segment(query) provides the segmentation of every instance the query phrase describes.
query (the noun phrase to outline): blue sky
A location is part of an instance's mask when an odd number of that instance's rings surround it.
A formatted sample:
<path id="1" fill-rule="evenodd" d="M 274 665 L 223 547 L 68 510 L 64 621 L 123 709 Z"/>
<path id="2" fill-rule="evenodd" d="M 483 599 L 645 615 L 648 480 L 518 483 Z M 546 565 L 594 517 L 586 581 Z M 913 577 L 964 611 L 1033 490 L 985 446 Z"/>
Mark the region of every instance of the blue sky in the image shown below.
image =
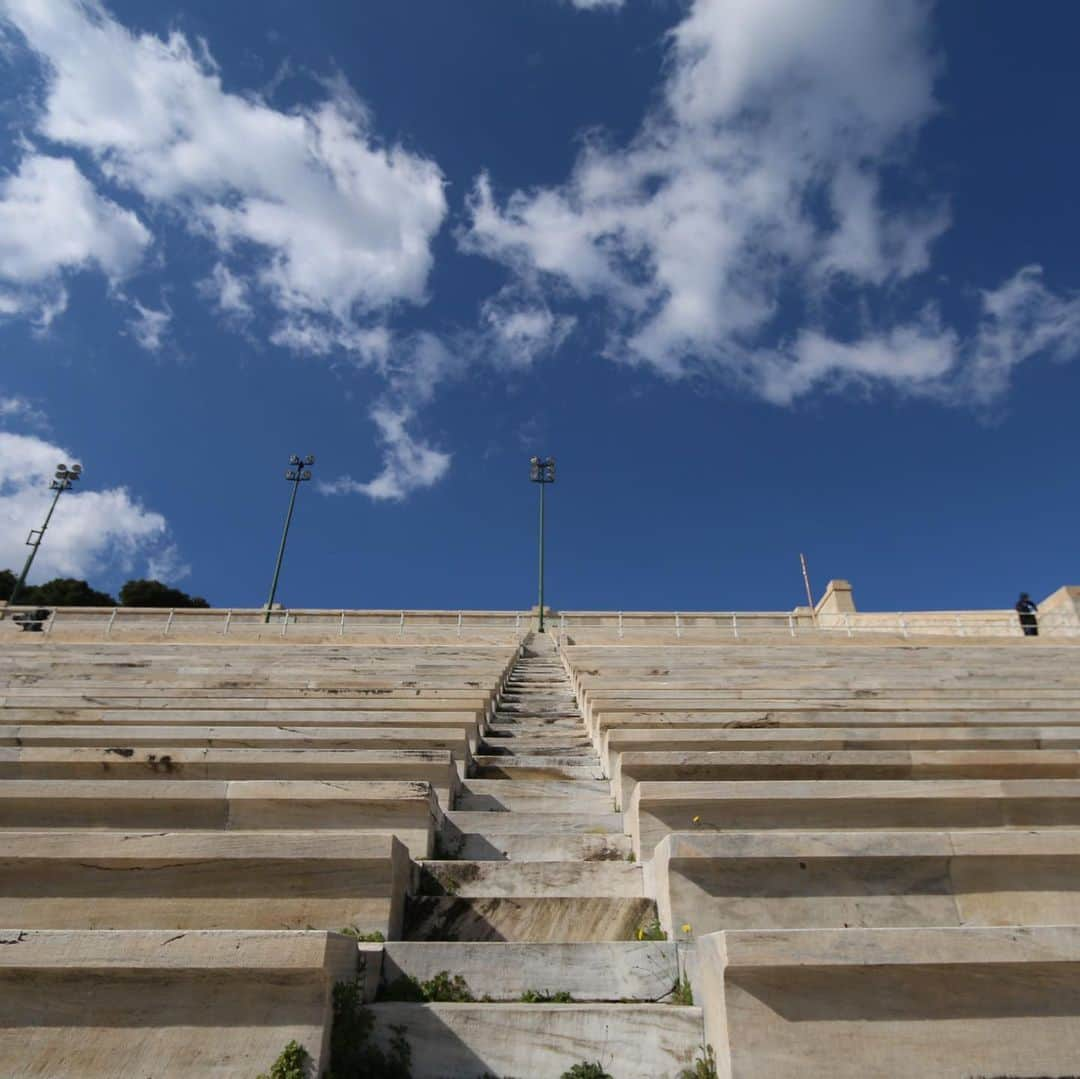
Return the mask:
<path id="1" fill-rule="evenodd" d="M 278 598 L 292 606 L 515 608 L 535 602 L 536 491 L 526 476 L 531 453 L 555 455 L 559 479 L 549 494 L 548 600 L 563 608 L 786 609 L 801 601 L 798 551 L 807 551 L 815 584 L 847 576 L 863 608 L 997 607 L 1077 581 L 1080 274 L 1075 261 L 1080 160 L 1069 121 L 1080 90 L 1076 5 L 872 0 L 510 0 L 354 2 L 0 0 L 0 356 L 0 562 L 17 567 L 47 504 L 47 480 L 58 454 L 84 462 L 83 491 L 63 498 L 33 576 L 76 575 L 111 589 L 132 575 L 156 574 L 226 607 L 264 603 L 289 492 L 283 473 L 290 453 L 316 454 L 315 481 L 303 487 Z"/>

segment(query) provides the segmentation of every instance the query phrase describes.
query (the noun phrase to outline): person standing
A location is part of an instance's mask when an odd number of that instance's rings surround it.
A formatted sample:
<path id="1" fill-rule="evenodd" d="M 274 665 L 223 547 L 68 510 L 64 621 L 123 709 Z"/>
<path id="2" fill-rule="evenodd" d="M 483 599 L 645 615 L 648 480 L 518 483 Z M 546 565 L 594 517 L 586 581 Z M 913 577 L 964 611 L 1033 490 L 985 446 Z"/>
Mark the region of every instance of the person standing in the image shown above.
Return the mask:
<path id="1" fill-rule="evenodd" d="M 1015 606 L 1024 635 L 1029 636 L 1038 636 L 1037 605 L 1030 598 L 1028 593 L 1022 592 Z"/>

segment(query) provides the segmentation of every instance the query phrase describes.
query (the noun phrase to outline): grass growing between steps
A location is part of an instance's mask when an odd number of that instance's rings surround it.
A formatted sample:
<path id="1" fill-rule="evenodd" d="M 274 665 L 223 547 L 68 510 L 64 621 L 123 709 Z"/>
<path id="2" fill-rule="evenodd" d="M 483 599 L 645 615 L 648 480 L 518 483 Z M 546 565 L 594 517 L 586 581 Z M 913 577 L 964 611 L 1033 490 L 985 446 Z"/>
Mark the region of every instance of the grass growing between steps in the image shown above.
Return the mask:
<path id="1" fill-rule="evenodd" d="M 385 943 L 385 936 L 381 931 L 363 932 L 351 926 L 347 926 L 342 928 L 338 931 L 340 934 L 351 938 L 358 942 L 367 943 Z"/>
<path id="2" fill-rule="evenodd" d="M 679 1074 L 678 1079 L 718 1079 L 715 1054 L 711 1046 L 703 1044 L 699 1050 L 699 1054 L 694 1063 L 690 1068 L 683 1069 Z"/>
<path id="3" fill-rule="evenodd" d="M 274 1062 L 268 1073 L 260 1073 L 257 1079 L 309 1079 L 310 1073 L 311 1057 L 305 1048 L 293 1039 L 285 1047 Z"/>
<path id="4" fill-rule="evenodd" d="M 534 1004 L 557 1004 L 574 1003 L 574 999 L 568 991 L 545 992 L 530 989 L 525 991 L 519 999 L 521 1003 Z"/>
<path id="5" fill-rule="evenodd" d="M 451 977 L 448 971 L 441 971 L 428 981 L 420 982 L 416 978 L 406 975 L 400 977 L 382 989 L 379 994 L 380 1001 L 390 1001 L 416 1003 L 471 1003 L 476 999 L 462 976 L 458 975 Z"/>
<path id="6" fill-rule="evenodd" d="M 672 1004 L 682 1006 L 691 1006 L 695 1003 L 692 989 L 688 979 L 684 977 L 676 985 L 672 994 Z"/>
<path id="7" fill-rule="evenodd" d="M 574 1066 L 562 1074 L 561 1079 L 614 1079 L 598 1062 L 582 1062 Z"/>
<path id="8" fill-rule="evenodd" d="M 658 919 L 653 919 L 636 930 L 635 939 L 639 941 L 666 941 L 668 936 Z"/>

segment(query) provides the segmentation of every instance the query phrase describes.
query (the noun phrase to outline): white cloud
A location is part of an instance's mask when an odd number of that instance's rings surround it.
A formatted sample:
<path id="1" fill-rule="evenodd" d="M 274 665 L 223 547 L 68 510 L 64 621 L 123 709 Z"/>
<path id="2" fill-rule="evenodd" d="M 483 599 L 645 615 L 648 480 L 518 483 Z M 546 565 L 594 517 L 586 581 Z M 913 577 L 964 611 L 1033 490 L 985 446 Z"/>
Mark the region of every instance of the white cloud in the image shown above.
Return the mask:
<path id="1" fill-rule="evenodd" d="M 100 491 L 76 489 L 62 495 L 28 579 L 33 583 L 57 576 L 88 578 L 107 571 L 130 572 L 140 560 L 155 553 L 168 538 L 168 527 L 164 516 L 146 509 L 126 488 L 118 487 Z M 65 449 L 38 437 L 0 431 L 0 565 L 20 571 L 29 549 L 23 544 L 30 530 L 41 526 L 53 495 L 48 488 L 58 463 L 74 464 L 74 456 Z"/>
<path id="2" fill-rule="evenodd" d="M 430 244 L 446 213 L 442 174 L 432 162 L 399 146 L 382 146 L 372 130 L 370 118 L 344 85 L 335 86 L 322 104 L 288 113 L 275 110 L 258 97 L 226 92 L 211 59 L 176 32 L 165 39 L 128 32 L 95 0 L 4 0 L 2 11 L 48 68 L 47 90 L 37 129 L 54 142 L 90 153 L 113 183 L 174 211 L 215 246 L 232 281 L 261 290 L 279 316 L 288 342 L 290 327 L 321 322 L 344 327 L 403 301 L 422 302 L 432 258 Z M 239 286 L 232 287 L 219 276 L 219 303 L 226 308 L 250 301 Z M 255 269 L 243 276 L 231 258 L 236 253 Z"/>
<path id="3" fill-rule="evenodd" d="M 1041 267 L 1032 265 L 1023 268 L 1000 287 L 982 294 L 983 317 L 972 347 L 972 360 L 966 372 L 966 390 L 978 404 L 988 403 L 1007 389 L 1012 371 L 1019 364 L 1036 356 L 1043 355 L 1057 361 L 1069 360 L 1080 354 L 1080 296 L 1061 297 L 1054 294 L 1043 284 Z"/>
<path id="4" fill-rule="evenodd" d="M 574 328 L 576 320 L 571 316 L 555 315 L 541 299 L 529 294 L 517 295 L 511 290 L 505 290 L 497 296 L 489 299 L 481 306 L 480 321 L 484 339 L 481 344 L 484 354 L 498 366 L 513 368 L 527 368 L 544 355 L 556 352 Z"/>
<path id="5" fill-rule="evenodd" d="M 191 567 L 184 560 L 178 547 L 175 543 L 167 543 L 155 553 L 150 555 L 147 561 L 147 571 L 149 579 L 156 580 L 173 585 L 187 577 L 191 574 Z"/>
<path id="6" fill-rule="evenodd" d="M 0 423 L 8 424 L 15 420 L 34 427 L 45 427 L 48 423 L 45 413 L 26 398 L 18 395 L 6 395 L 0 392 Z"/>
<path id="7" fill-rule="evenodd" d="M 943 324 L 934 311 L 925 311 L 919 319 L 880 331 L 870 331 L 850 341 L 839 341 L 815 330 L 803 331 L 791 347 L 760 355 L 752 372 L 753 384 L 766 399 L 785 405 L 815 388 L 857 385 L 869 387 L 876 382 L 889 382 L 907 393 L 932 397 L 948 403 L 988 406 L 1007 391 L 1014 367 L 1037 356 L 1063 362 L 1080 355 L 1080 296 L 1059 297 L 1044 287 L 1041 267 L 1028 265 L 998 288 L 982 292 L 974 331 L 964 337 Z"/>
<path id="8" fill-rule="evenodd" d="M 127 322 L 128 330 L 139 346 L 148 352 L 156 352 L 161 349 L 172 321 L 172 313 L 166 304 L 162 309 L 148 308 L 133 298 L 132 303 L 136 313 Z"/>
<path id="9" fill-rule="evenodd" d="M 66 307 L 67 295 L 62 283 L 63 275 L 91 267 L 99 269 L 114 284 L 130 274 L 140 263 L 152 237 L 135 214 L 100 196 L 71 159 L 31 153 L 23 157 L 15 172 L 0 180 L 0 314 L 30 316 L 44 329 Z"/>
<path id="10" fill-rule="evenodd" d="M 360 482 L 346 476 L 334 481 L 319 483 L 320 490 L 325 494 L 363 493 L 374 501 L 401 501 L 415 491 L 433 486 L 447 473 L 451 460 L 450 454 L 434 449 L 408 431 L 407 426 L 415 417 L 408 407 L 393 408 L 384 404 L 376 406 L 372 412 L 372 418 L 378 428 L 383 450 L 383 464 L 380 472 L 372 481 Z"/>
<path id="11" fill-rule="evenodd" d="M 253 313 L 250 298 L 250 288 L 243 278 L 232 272 L 223 262 L 217 262 L 208 277 L 199 282 L 198 288 L 201 295 L 213 304 L 222 315 L 244 322 L 251 318 Z"/>
<path id="12" fill-rule="evenodd" d="M 551 300 L 599 298 L 607 304 L 611 359 L 650 366 L 664 375 L 716 374 L 781 404 L 816 388 L 888 382 L 904 390 L 949 397 L 969 365 L 990 393 L 1019 358 L 1038 350 L 1064 356 L 1077 348 L 1072 301 L 1057 298 L 1030 275 L 985 296 L 975 336 L 942 325 L 932 309 L 891 319 L 884 312 L 904 309 L 902 288 L 929 268 L 934 241 L 949 227 L 951 213 L 944 199 L 883 194 L 907 160 L 918 132 L 937 111 L 932 88 L 940 64 L 928 36 L 930 5 L 922 0 L 695 0 L 670 39 L 670 62 L 661 100 L 626 147 L 590 137 L 565 185 L 496 196 L 488 175 L 479 176 L 470 197 L 470 226 L 460 237 L 462 248 L 503 261 L 526 291 L 542 287 Z M 840 336 L 826 316 L 839 308 L 856 316 Z"/>

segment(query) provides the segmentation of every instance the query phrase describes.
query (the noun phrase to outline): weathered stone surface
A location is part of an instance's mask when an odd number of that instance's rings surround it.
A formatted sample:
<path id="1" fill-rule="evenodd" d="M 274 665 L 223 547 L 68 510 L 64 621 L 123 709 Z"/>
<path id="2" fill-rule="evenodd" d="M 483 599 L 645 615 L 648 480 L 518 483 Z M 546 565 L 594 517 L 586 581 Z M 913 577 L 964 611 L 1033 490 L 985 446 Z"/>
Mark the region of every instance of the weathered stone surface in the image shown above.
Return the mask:
<path id="1" fill-rule="evenodd" d="M 801 781 L 642 783 L 636 787 L 626 819 L 639 860 L 651 858 L 656 845 L 667 834 L 678 831 L 751 831 L 761 829 L 811 830 L 914 829 L 1080 827 L 1080 780 L 981 780 L 841 781 Z"/>
<path id="2" fill-rule="evenodd" d="M 596 1060 L 620 1079 L 672 1079 L 692 1061 L 701 1033 L 701 1009 L 668 1005 L 556 1004 L 441 1004 L 419 1005 L 385 1003 L 373 1006 L 381 1035 L 387 1039 L 392 1025 L 403 1024 L 411 1047 L 413 1079 L 441 1079 L 448 1076 L 535 1076 L 539 1079 L 553 1079 L 583 1060 Z"/>
<path id="3" fill-rule="evenodd" d="M 686 924 L 696 936 L 720 930 L 1050 924 L 1080 924 L 1080 830 L 1050 829 L 1045 831 L 897 832 L 763 832 L 672 834 L 659 843 L 647 877 L 665 929 L 675 937 Z"/>
<path id="4" fill-rule="evenodd" d="M 733 752 L 642 752 L 621 754 L 616 795 L 619 805 L 627 805 L 638 781 L 712 781 L 844 779 L 987 779 L 1080 778 L 1080 750 L 893 750 L 870 751 L 844 750 Z"/>
<path id="5" fill-rule="evenodd" d="M 416 889 L 425 894 L 447 894 L 465 897 L 492 896 L 540 897 L 573 896 L 639 897 L 643 895 L 642 867 L 624 860 L 584 861 L 579 859 L 563 861 L 546 860 L 532 861 L 425 861 L 419 867 Z"/>
<path id="6" fill-rule="evenodd" d="M 25 725 L 0 727 L 0 745 L 9 746 L 73 748 L 100 747 L 122 755 L 126 750 L 146 748 L 148 752 L 188 747 L 272 749 L 290 748 L 371 750 L 380 751 L 404 749 L 431 751 L 449 751 L 457 761 L 470 759 L 470 736 L 466 730 L 421 727 L 369 728 L 343 727 L 314 727 L 172 726 L 167 725 L 118 727 L 106 725 Z"/>
<path id="7" fill-rule="evenodd" d="M 353 976 L 357 961 L 356 944 L 344 936 L 323 933 L 165 932 L 42 932 L 0 931 L 0 1058 L 5 1075 L 87 1079 L 124 1076 L 232 1077 L 246 1079 L 268 1069 L 287 1042 L 294 1039 L 308 1048 L 318 1073 L 327 1065 L 332 984 Z"/>
<path id="8" fill-rule="evenodd" d="M 243 830 L 305 830 L 320 828 L 395 833 L 417 858 L 431 854 L 432 835 L 440 820 L 440 810 L 433 790 L 427 784 L 353 781 L 314 782 L 296 781 L 242 781 L 230 782 L 151 780 L 94 781 L 10 780 L 0 784 L 0 828 L 75 828 Z"/>
<path id="9" fill-rule="evenodd" d="M 627 941 L 635 939 L 637 930 L 656 920 L 655 901 L 645 898 L 563 897 L 480 897 L 414 896 L 407 901 L 403 934 L 406 940 L 523 941 L 546 942 Z"/>
<path id="10" fill-rule="evenodd" d="M 489 997 L 496 1002 L 517 1002 L 526 991 L 553 994 L 568 991 L 575 1001 L 656 1002 L 669 999 L 679 977 L 676 944 L 656 941 L 567 943 L 433 942 L 396 941 L 385 944 L 382 979 L 386 985 L 405 975 L 423 982 L 446 970 L 463 977 L 476 999 Z"/>
<path id="11" fill-rule="evenodd" d="M 49 929 L 340 929 L 348 926 L 365 933 L 380 932 L 390 939 L 399 936 L 411 865 L 405 847 L 392 835 L 346 834 L 331 832 L 260 833 L 214 832 L 141 833 L 54 830 L 50 832 L 4 832 L 0 849 L 0 925 Z"/>
<path id="12" fill-rule="evenodd" d="M 136 753 L 133 747 L 102 747 L 90 746 L 56 747 L 25 746 L 21 748 L 0 747 L 0 779 L 141 779 L 156 778 L 228 780 L 310 779 L 315 780 L 353 779 L 421 781 L 448 792 L 458 788 L 458 774 L 449 751 L 421 750 L 376 751 L 305 748 L 274 749 L 170 747 L 145 748 Z"/>
<path id="13" fill-rule="evenodd" d="M 719 1048 L 719 1075 L 746 1077 L 833 1077 L 859 1079 L 866 1077 L 1074 1076 L 1080 1056 L 1080 927 L 1038 927 L 991 929 L 936 929 L 820 930 L 714 933 L 699 940 L 699 999 L 703 1000 L 708 1040 Z"/>

